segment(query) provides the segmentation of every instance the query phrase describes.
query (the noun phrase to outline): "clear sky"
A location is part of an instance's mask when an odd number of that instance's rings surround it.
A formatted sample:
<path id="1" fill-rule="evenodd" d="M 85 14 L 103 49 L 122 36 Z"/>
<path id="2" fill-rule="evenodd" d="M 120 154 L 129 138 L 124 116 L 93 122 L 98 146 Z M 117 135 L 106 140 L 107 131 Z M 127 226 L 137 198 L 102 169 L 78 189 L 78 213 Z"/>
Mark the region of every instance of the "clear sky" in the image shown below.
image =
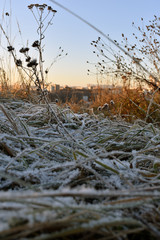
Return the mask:
<path id="1" fill-rule="evenodd" d="M 94 62 L 97 60 L 92 52 L 94 49 L 90 44 L 92 40 L 96 40 L 100 34 L 95 31 L 73 16 L 53 3 L 49 0 L 0 0 L 0 19 L 3 11 L 10 11 L 10 2 L 12 7 L 12 25 L 11 29 L 12 31 L 11 38 L 13 43 L 20 47 L 22 46 L 22 42 L 19 36 L 16 20 L 18 20 L 22 33 L 23 41 L 25 44 L 28 40 L 30 44 L 37 39 L 36 32 L 36 24 L 32 15 L 27 6 L 32 3 L 37 3 L 41 4 L 45 3 L 51 6 L 57 11 L 53 21 L 53 25 L 49 27 L 46 33 L 45 44 L 45 63 L 46 67 L 50 65 L 57 53 L 59 47 L 61 46 L 69 55 L 54 64 L 49 74 L 49 80 L 50 82 L 62 85 L 79 86 L 85 86 L 88 84 L 96 84 L 96 76 L 87 76 L 87 69 L 91 67 L 85 62 L 89 61 Z M 68 8 L 82 17 L 101 30 L 106 34 L 109 34 L 110 38 L 121 41 L 121 34 L 123 33 L 129 37 L 134 31 L 132 24 L 133 20 L 138 25 L 142 16 L 147 21 L 153 19 L 153 15 L 160 16 L 160 0 L 58 0 L 56 1 Z"/>

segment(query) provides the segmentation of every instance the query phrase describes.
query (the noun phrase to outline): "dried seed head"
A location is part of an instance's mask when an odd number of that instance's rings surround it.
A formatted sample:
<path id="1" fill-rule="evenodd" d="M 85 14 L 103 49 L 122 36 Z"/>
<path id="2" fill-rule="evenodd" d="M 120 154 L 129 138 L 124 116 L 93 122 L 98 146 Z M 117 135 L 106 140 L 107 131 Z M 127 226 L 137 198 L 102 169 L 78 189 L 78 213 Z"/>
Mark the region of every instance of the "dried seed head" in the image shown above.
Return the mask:
<path id="1" fill-rule="evenodd" d="M 56 13 L 57 11 L 53 9 L 52 8 L 52 12 Z"/>
<path id="2" fill-rule="evenodd" d="M 37 49 L 40 45 L 39 41 L 38 40 L 34 41 L 34 43 L 32 45 L 32 47 L 37 47 Z"/>
<path id="3" fill-rule="evenodd" d="M 112 99 L 110 102 L 111 105 L 114 105 L 114 101 Z"/>
<path id="4" fill-rule="evenodd" d="M 102 109 L 102 107 L 100 106 L 96 109 L 99 111 L 103 110 Z"/>
<path id="5" fill-rule="evenodd" d="M 102 110 L 109 110 L 109 104 L 107 103 L 105 103 L 102 108 Z"/>
<path id="6" fill-rule="evenodd" d="M 27 6 L 29 7 L 27 8 L 32 9 L 34 6 L 34 4 L 31 4 Z"/>
<path id="7" fill-rule="evenodd" d="M 40 12 L 41 11 L 44 11 L 44 7 L 39 7 Z"/>
<path id="8" fill-rule="evenodd" d="M 27 65 L 27 67 L 36 67 L 38 64 L 36 59 L 34 59 L 30 61 Z"/>
<path id="9" fill-rule="evenodd" d="M 39 5 L 39 8 L 45 8 L 44 3 L 43 5 Z"/>
<path id="10" fill-rule="evenodd" d="M 48 10 L 51 11 L 52 9 L 52 7 L 50 6 L 48 6 Z"/>
<path id="11" fill-rule="evenodd" d="M 22 67 L 22 61 L 19 59 L 18 58 L 15 62 L 16 66 L 18 66 Z"/>
<path id="12" fill-rule="evenodd" d="M 26 62 L 30 62 L 31 58 L 29 55 L 26 59 Z"/>
<path id="13" fill-rule="evenodd" d="M 29 51 L 29 48 L 25 47 L 27 48 L 22 48 L 18 51 L 21 53 L 25 53 Z"/>
<path id="14" fill-rule="evenodd" d="M 8 51 L 10 52 L 14 50 L 15 49 L 11 46 L 7 46 Z"/>

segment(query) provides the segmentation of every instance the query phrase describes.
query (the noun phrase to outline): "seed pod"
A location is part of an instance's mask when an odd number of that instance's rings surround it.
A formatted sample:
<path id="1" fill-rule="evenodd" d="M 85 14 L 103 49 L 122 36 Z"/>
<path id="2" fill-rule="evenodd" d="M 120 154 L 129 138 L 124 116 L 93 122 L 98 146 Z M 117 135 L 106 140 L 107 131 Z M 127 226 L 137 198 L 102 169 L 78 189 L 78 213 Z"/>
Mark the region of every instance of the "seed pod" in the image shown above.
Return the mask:
<path id="1" fill-rule="evenodd" d="M 103 110 L 102 109 L 102 107 L 100 106 L 96 109 L 99 111 Z"/>
<path id="2" fill-rule="evenodd" d="M 107 103 L 105 103 L 102 108 L 102 110 L 109 110 L 109 104 Z"/>
<path id="3" fill-rule="evenodd" d="M 10 52 L 14 50 L 15 49 L 11 46 L 7 46 L 8 51 Z"/>
<path id="4" fill-rule="evenodd" d="M 15 63 L 16 65 L 17 66 L 23 67 L 22 66 L 22 61 L 19 59 L 17 59 Z"/>
<path id="5" fill-rule="evenodd" d="M 37 49 L 40 45 L 39 41 L 37 39 L 32 45 L 32 47 L 37 47 Z"/>
<path id="6" fill-rule="evenodd" d="M 36 67 L 38 64 L 36 59 L 34 59 L 28 63 L 27 66 L 28 67 Z"/>
<path id="7" fill-rule="evenodd" d="M 111 105 L 114 105 L 114 101 L 112 99 L 110 102 Z"/>

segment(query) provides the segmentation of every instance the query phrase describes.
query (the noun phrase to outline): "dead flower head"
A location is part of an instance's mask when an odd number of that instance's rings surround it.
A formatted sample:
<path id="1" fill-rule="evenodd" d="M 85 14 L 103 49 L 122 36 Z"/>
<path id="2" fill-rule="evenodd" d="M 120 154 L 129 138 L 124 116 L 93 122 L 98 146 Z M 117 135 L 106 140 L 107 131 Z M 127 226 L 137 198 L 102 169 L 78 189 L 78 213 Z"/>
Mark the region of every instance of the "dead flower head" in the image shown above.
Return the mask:
<path id="1" fill-rule="evenodd" d="M 15 62 L 16 66 L 21 67 L 22 67 L 22 61 L 19 59 L 18 58 Z"/>
<path id="2" fill-rule="evenodd" d="M 26 59 L 26 62 L 30 62 L 31 58 L 29 55 Z"/>
<path id="3" fill-rule="evenodd" d="M 110 102 L 111 105 L 114 105 L 114 101 L 112 99 Z"/>
<path id="4" fill-rule="evenodd" d="M 30 61 L 27 65 L 27 67 L 36 67 L 38 65 L 37 60 L 38 59 L 34 59 Z"/>
<path id="5" fill-rule="evenodd" d="M 14 50 L 15 49 L 11 46 L 7 46 L 8 52 L 10 52 Z"/>
<path id="6" fill-rule="evenodd" d="M 102 108 L 102 110 L 109 110 L 109 104 L 107 103 L 105 103 Z"/>
<path id="7" fill-rule="evenodd" d="M 40 45 L 39 41 L 38 40 L 34 41 L 34 43 L 32 45 L 32 47 L 37 47 L 37 49 Z"/>
<path id="8" fill-rule="evenodd" d="M 29 48 L 25 47 L 27 48 L 23 48 L 23 47 L 18 51 L 21 53 L 25 53 L 29 51 Z"/>
<path id="9" fill-rule="evenodd" d="M 27 8 L 32 9 L 34 6 L 34 4 L 31 4 L 27 6 L 29 7 Z"/>
<path id="10" fill-rule="evenodd" d="M 99 111 L 103 110 L 102 109 L 102 107 L 100 106 L 96 109 Z"/>

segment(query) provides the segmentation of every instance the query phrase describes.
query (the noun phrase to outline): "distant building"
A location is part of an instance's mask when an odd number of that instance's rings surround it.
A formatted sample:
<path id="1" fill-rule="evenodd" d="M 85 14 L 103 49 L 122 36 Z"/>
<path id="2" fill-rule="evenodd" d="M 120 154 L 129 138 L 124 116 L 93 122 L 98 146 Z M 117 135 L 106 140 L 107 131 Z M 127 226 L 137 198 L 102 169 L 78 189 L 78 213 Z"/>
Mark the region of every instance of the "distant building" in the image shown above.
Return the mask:
<path id="1" fill-rule="evenodd" d="M 51 85 L 51 92 L 54 92 L 55 90 L 55 86 Z"/>
<path id="2" fill-rule="evenodd" d="M 103 89 L 110 88 L 114 88 L 114 86 L 113 85 L 101 84 L 100 85 L 98 84 L 94 85 L 96 84 L 87 84 L 87 88 L 91 90 L 95 89 L 99 89 L 99 88 Z"/>
<path id="3" fill-rule="evenodd" d="M 91 90 L 93 90 L 93 88 L 97 87 L 97 85 L 91 84 L 87 84 L 87 88 Z"/>
<path id="4" fill-rule="evenodd" d="M 51 92 L 58 91 L 60 90 L 60 85 L 58 84 L 53 84 L 55 85 L 51 85 Z"/>
<path id="5" fill-rule="evenodd" d="M 72 86 L 73 89 L 82 89 L 82 87 L 80 86 Z"/>

